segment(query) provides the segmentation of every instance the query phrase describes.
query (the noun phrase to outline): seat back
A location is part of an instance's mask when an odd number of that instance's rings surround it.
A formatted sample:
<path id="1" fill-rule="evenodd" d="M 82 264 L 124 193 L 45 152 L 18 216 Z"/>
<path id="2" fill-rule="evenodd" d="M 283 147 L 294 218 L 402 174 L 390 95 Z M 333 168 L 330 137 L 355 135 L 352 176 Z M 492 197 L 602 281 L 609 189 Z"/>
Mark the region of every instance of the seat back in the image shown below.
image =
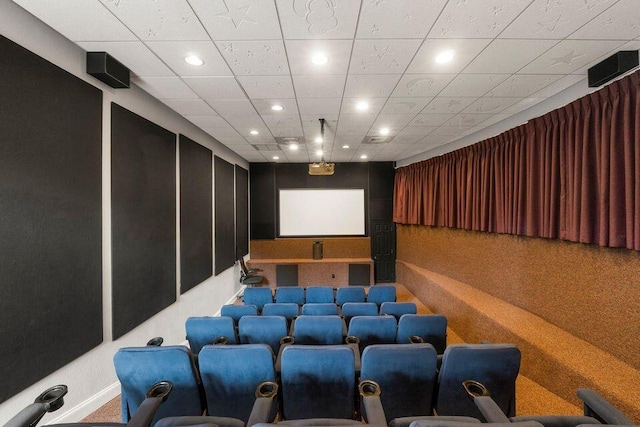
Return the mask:
<path id="1" fill-rule="evenodd" d="M 249 287 L 244 290 L 244 295 L 243 300 L 245 304 L 255 305 L 260 312 L 266 303 L 273 303 L 273 297 L 271 289 L 266 287 L 259 287 L 251 288 Z"/>
<path id="2" fill-rule="evenodd" d="M 385 302 L 380 305 L 380 315 L 392 315 L 398 320 L 402 315 L 407 314 L 417 314 L 417 308 L 415 303 L 409 302 Z"/>
<path id="3" fill-rule="evenodd" d="M 341 287 L 337 289 L 336 294 L 336 302 L 339 306 L 349 302 L 364 303 L 366 298 L 365 291 L 364 287 L 358 286 L 351 286 L 349 287 Z"/>
<path id="4" fill-rule="evenodd" d="M 273 361 L 273 354 L 270 347 L 264 344 L 249 344 L 245 345 L 209 345 L 204 347 L 199 356 L 199 367 L 207 402 L 208 414 L 212 416 L 231 417 L 247 422 L 256 398 L 255 394 L 257 386 L 264 381 L 276 381 L 276 376 Z"/>
<path id="5" fill-rule="evenodd" d="M 350 321 L 347 335 L 359 338 L 360 342 L 360 348 L 362 349 L 369 345 L 376 344 L 390 344 L 395 343 L 397 324 L 396 319 L 392 316 L 355 316 Z"/>
<path id="6" fill-rule="evenodd" d="M 342 316 L 344 317 L 347 324 L 348 325 L 351 319 L 356 316 L 378 316 L 378 308 L 377 304 L 373 303 L 363 302 L 359 303 L 351 302 L 347 302 L 342 305 Z"/>
<path id="7" fill-rule="evenodd" d="M 121 385 L 122 413 L 122 422 L 127 423 L 145 398 L 147 392 L 152 385 L 160 381 L 170 381 L 173 385 L 173 389 L 167 399 L 159 408 L 154 418 L 153 425 L 158 420 L 166 417 L 179 416 L 194 416 L 201 415 L 204 409 L 203 401 L 200 391 L 197 372 L 193 362 L 193 356 L 186 346 L 147 346 L 123 348 L 117 351 L 113 359 L 116 373 Z"/>
<path id="8" fill-rule="evenodd" d="M 396 342 L 400 344 L 406 344 L 410 342 L 410 336 L 418 336 L 422 338 L 424 342 L 432 344 L 435 348 L 438 354 L 442 354 L 446 348 L 447 326 L 447 320 L 445 316 L 438 314 L 423 315 L 413 314 L 405 314 L 399 318 Z"/>
<path id="9" fill-rule="evenodd" d="M 472 400 L 468 396 L 461 383 L 466 380 L 476 380 L 486 386 L 494 400 L 506 415 L 510 417 L 515 415 L 515 382 L 520 368 L 521 354 L 518 348 L 511 344 L 455 344 L 448 347 L 444 353 L 438 379 L 439 386 L 437 396 L 436 410 L 439 415 L 457 415 L 474 417 L 484 421 L 484 418 Z"/>
<path id="10" fill-rule="evenodd" d="M 265 344 L 269 345 L 274 354 L 278 354 L 280 347 L 280 339 L 288 334 L 287 322 L 285 317 L 281 316 L 245 316 L 239 320 L 239 335 L 240 343 L 245 344 Z"/>
<path id="11" fill-rule="evenodd" d="M 284 419 L 332 418 L 352 419 L 354 414 L 355 384 L 354 352 L 346 346 L 303 346 L 293 345 L 285 348 L 282 353 L 281 379 L 282 383 L 282 411 Z"/>
<path id="12" fill-rule="evenodd" d="M 275 293 L 275 301 L 278 303 L 294 303 L 300 305 L 305 304 L 305 297 L 304 288 L 300 287 L 293 287 L 284 287 L 276 288 Z"/>
<path id="13" fill-rule="evenodd" d="M 334 303 L 307 303 L 302 306 L 301 315 L 310 315 L 314 316 L 323 315 L 338 315 L 338 306 Z"/>
<path id="14" fill-rule="evenodd" d="M 343 343 L 343 319 L 336 315 L 320 316 L 313 316 L 301 315 L 296 319 L 293 332 L 296 344 L 311 345 L 334 345 Z"/>
<path id="15" fill-rule="evenodd" d="M 396 302 L 396 290 L 395 286 L 389 285 L 374 285 L 369 288 L 367 296 L 367 302 L 371 302 L 375 303 L 379 306 L 385 302 Z"/>
<path id="16" fill-rule="evenodd" d="M 192 354 L 198 354 L 204 345 L 211 344 L 219 337 L 226 337 L 229 344 L 236 344 L 237 342 L 233 319 L 231 317 L 221 316 L 219 317 L 189 317 L 185 323 L 186 335 Z"/>
<path id="17" fill-rule="evenodd" d="M 289 324 L 293 318 L 299 315 L 299 308 L 298 304 L 294 303 L 269 303 L 264 305 L 262 312 L 262 316 L 282 316 L 286 318 Z"/>
<path id="18" fill-rule="evenodd" d="M 432 402 L 437 376 L 436 370 L 437 362 L 437 355 L 433 346 L 429 344 L 387 344 L 383 345 L 372 345 L 365 348 L 362 354 L 361 363 L 361 380 L 373 380 L 379 384 L 382 391 L 381 400 L 388 423 L 395 418 L 421 415 L 428 416 L 433 414 Z"/>
<path id="19" fill-rule="evenodd" d="M 237 325 L 240 318 L 246 315 L 257 315 L 258 313 L 257 306 L 249 304 L 237 305 L 228 304 L 222 306 L 220 314 L 223 316 L 231 317 L 236 325 Z"/>
<path id="20" fill-rule="evenodd" d="M 310 286 L 306 288 L 305 297 L 305 303 L 334 303 L 334 292 L 332 287 L 328 286 Z"/>

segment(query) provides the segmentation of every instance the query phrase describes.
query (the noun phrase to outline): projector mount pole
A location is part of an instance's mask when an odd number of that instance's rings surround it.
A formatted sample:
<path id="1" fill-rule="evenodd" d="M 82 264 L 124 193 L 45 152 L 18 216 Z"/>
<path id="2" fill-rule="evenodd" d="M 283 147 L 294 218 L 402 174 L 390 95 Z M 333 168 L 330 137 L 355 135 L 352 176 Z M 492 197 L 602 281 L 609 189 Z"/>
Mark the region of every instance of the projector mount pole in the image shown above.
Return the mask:
<path id="1" fill-rule="evenodd" d="M 324 154 L 324 130 L 325 120 L 324 118 L 320 118 L 319 121 L 320 121 L 321 129 L 321 140 L 322 138 L 321 147 L 322 154 L 321 157 L 321 163 L 323 164 L 325 163 Z"/>

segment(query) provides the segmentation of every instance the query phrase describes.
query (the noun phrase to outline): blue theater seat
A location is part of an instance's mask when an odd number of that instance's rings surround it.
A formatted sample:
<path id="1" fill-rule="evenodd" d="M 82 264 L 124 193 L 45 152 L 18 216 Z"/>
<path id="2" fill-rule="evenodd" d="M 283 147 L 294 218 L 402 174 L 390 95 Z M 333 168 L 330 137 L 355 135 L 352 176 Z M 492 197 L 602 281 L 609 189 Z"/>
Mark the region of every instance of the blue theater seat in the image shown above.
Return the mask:
<path id="1" fill-rule="evenodd" d="M 240 319 L 239 328 L 239 335 L 240 343 L 245 344 L 265 344 L 269 346 L 274 354 L 278 355 L 280 347 L 280 339 L 288 335 L 288 330 L 286 318 L 282 316 L 263 316 L 246 316 Z"/>
<path id="2" fill-rule="evenodd" d="M 334 303 L 334 292 L 332 287 L 326 286 L 310 286 L 306 288 L 305 297 L 305 303 Z"/>
<path id="3" fill-rule="evenodd" d="M 220 315 L 230 317 L 233 319 L 235 325 L 237 326 L 240 318 L 246 315 L 257 315 L 258 313 L 257 306 L 248 304 L 236 305 L 228 304 L 222 306 L 221 310 Z"/>
<path id="4" fill-rule="evenodd" d="M 262 312 L 262 316 L 282 316 L 286 318 L 289 326 L 291 325 L 292 320 L 300 314 L 299 312 L 300 308 L 297 303 L 269 303 L 264 305 Z"/>
<path id="5" fill-rule="evenodd" d="M 273 296 L 272 292 L 270 288 L 262 287 L 256 287 L 254 288 L 248 287 L 244 290 L 243 299 L 244 304 L 255 305 L 260 313 L 265 303 L 273 303 Z"/>
<path id="6" fill-rule="evenodd" d="M 296 344 L 311 345 L 335 345 L 343 343 L 343 329 L 344 323 L 342 318 L 336 315 L 322 316 L 311 316 L 301 315 L 295 321 L 293 334 Z"/>
<path id="7" fill-rule="evenodd" d="M 316 316 L 323 315 L 338 315 L 338 306 L 334 303 L 307 303 L 302 306 L 301 314 L 304 315 Z"/>
<path id="8" fill-rule="evenodd" d="M 445 316 L 437 314 L 422 315 L 414 314 L 406 314 L 401 316 L 398 325 L 396 343 L 403 344 L 409 343 L 412 336 L 418 336 L 425 342 L 433 345 L 438 354 L 443 354 L 446 348 L 447 328 L 447 320 Z"/>
<path id="9" fill-rule="evenodd" d="M 186 335 L 192 353 L 197 355 L 204 345 L 211 344 L 224 337 L 228 344 L 237 344 L 237 339 L 233 319 L 224 315 L 219 317 L 190 317 L 185 321 Z"/>
<path id="10" fill-rule="evenodd" d="M 351 319 L 356 316 L 377 316 L 379 311 L 378 310 L 378 306 L 374 303 L 370 303 L 364 302 L 360 303 L 348 302 L 342 305 L 342 314 L 348 326 Z"/>
<path id="11" fill-rule="evenodd" d="M 351 319 L 348 329 L 347 335 L 357 337 L 360 342 L 361 353 L 366 346 L 374 344 L 390 344 L 395 343 L 397 325 L 396 320 L 393 316 L 356 316 Z"/>
<path id="12" fill-rule="evenodd" d="M 374 285 L 369 288 L 367 296 L 367 302 L 371 302 L 375 303 L 379 306 L 385 302 L 396 302 L 396 290 L 395 286 L 389 285 Z"/>
<path id="13" fill-rule="evenodd" d="M 336 295 L 336 303 L 341 306 L 345 303 L 365 303 L 366 297 L 365 288 L 360 286 L 352 286 L 350 287 L 343 287 L 337 288 Z"/>
<path id="14" fill-rule="evenodd" d="M 415 303 L 407 302 L 383 302 L 380 306 L 380 315 L 392 315 L 398 320 L 402 315 L 407 314 L 417 314 L 417 308 Z"/>
<path id="15" fill-rule="evenodd" d="M 354 353 L 347 346 L 303 346 L 293 345 L 285 348 L 282 353 L 282 369 L 281 373 L 282 389 L 282 413 L 285 420 L 294 420 L 320 418 L 345 419 L 353 419 L 355 406 L 355 380 Z"/>
<path id="16" fill-rule="evenodd" d="M 275 302 L 280 303 L 294 303 L 300 305 L 305 304 L 305 295 L 304 288 L 300 287 L 282 287 L 275 290 Z"/>

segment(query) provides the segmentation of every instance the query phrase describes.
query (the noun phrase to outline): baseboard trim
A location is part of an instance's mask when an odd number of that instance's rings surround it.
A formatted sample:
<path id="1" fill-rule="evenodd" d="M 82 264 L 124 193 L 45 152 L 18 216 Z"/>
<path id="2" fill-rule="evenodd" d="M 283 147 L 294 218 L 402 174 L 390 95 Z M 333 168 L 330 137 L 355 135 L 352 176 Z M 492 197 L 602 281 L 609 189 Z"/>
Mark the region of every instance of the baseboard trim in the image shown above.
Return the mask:
<path id="1" fill-rule="evenodd" d="M 118 382 L 112 384 L 64 413 L 58 417 L 46 423 L 50 424 L 74 423 L 90 415 L 108 402 L 116 397 L 120 394 L 120 383 Z"/>
<path id="2" fill-rule="evenodd" d="M 243 284 L 240 288 L 224 305 L 233 304 L 244 291 L 247 286 Z M 221 314 L 221 309 L 220 309 L 213 315 L 216 316 L 220 316 Z"/>

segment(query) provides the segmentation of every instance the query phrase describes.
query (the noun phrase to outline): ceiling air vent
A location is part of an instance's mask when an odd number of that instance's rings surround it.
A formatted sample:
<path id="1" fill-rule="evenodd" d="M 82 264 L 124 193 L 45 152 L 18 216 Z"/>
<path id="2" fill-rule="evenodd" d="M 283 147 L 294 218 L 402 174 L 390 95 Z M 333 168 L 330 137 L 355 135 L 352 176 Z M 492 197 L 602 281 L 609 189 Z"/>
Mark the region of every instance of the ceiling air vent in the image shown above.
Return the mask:
<path id="1" fill-rule="evenodd" d="M 252 146 L 258 151 L 279 151 L 280 147 L 276 144 L 253 144 Z"/>
<path id="2" fill-rule="evenodd" d="M 372 145 L 377 144 L 383 144 L 389 142 L 391 138 L 390 136 L 364 136 L 366 137 L 362 140 L 362 144 L 368 144 Z"/>

